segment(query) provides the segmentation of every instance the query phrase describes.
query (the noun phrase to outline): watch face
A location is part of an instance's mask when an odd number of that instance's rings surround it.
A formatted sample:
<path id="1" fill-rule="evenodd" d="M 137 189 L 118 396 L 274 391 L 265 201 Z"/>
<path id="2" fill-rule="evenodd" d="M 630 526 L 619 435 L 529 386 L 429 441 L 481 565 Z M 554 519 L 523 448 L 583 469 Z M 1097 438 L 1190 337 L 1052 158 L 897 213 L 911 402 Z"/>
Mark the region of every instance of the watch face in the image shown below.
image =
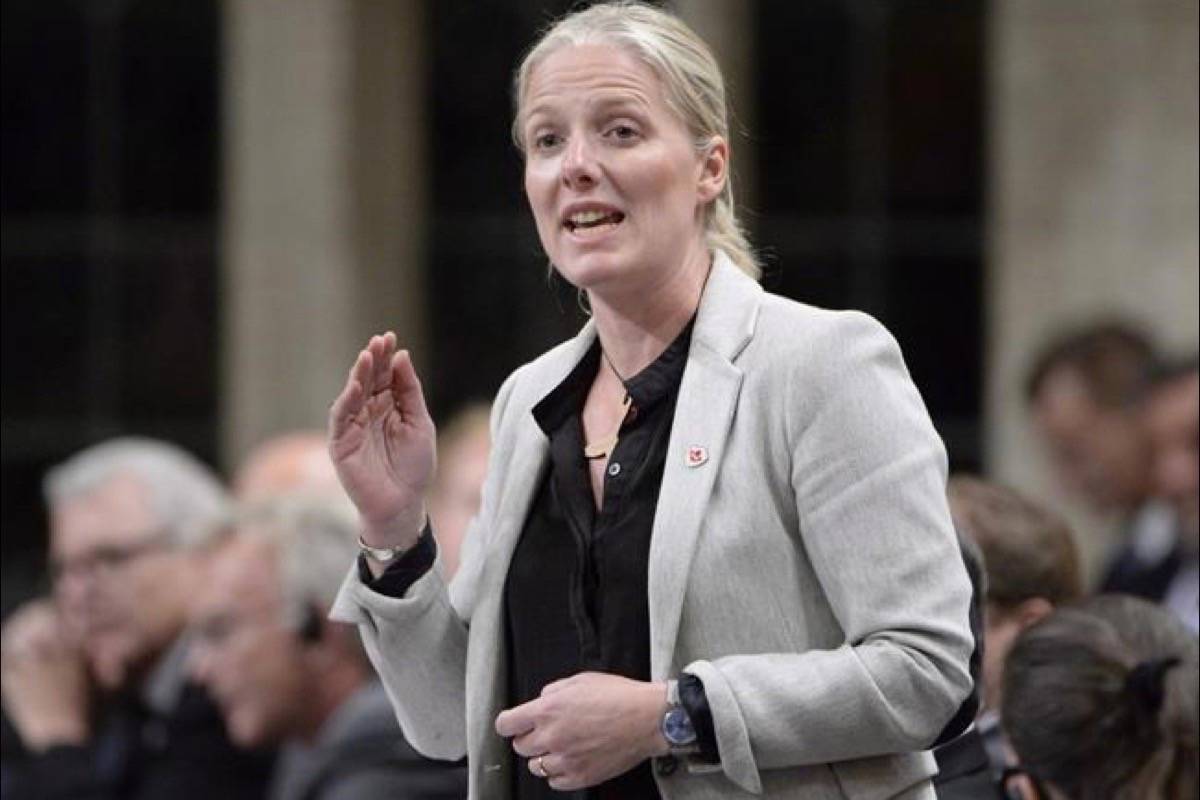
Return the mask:
<path id="1" fill-rule="evenodd" d="M 674 747 L 690 745 L 696 741 L 697 736 L 691 721 L 684 708 L 676 706 L 668 710 L 663 718 L 662 732 L 669 745 Z"/>

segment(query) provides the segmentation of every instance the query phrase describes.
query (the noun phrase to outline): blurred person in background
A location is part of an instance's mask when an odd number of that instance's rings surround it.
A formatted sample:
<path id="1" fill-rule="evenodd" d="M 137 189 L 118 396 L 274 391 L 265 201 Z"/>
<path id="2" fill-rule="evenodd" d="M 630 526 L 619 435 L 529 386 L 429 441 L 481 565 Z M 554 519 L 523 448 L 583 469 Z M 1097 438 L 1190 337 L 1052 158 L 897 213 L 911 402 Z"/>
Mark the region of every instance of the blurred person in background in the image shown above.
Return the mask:
<path id="1" fill-rule="evenodd" d="M 1160 567 L 1154 582 L 1166 585 L 1161 601 L 1195 633 L 1200 632 L 1200 596 L 1200 568 L 1197 556 L 1200 549 L 1200 451 L 1200 375 L 1197 368 L 1197 356 L 1166 366 L 1156 374 L 1144 405 L 1144 418 L 1153 448 L 1153 482 L 1156 493 L 1174 506 L 1179 522 L 1179 535 L 1175 549 Z"/>
<path id="2" fill-rule="evenodd" d="M 986 650 L 984 616 L 987 587 L 986 571 L 982 553 L 975 541 L 960 530 L 957 534 L 961 555 L 972 585 L 972 599 L 970 611 L 970 625 L 975 645 L 969 663 L 974 690 L 934 743 L 933 752 L 938 765 L 938 773 L 933 780 L 938 800 L 985 800 L 1003 797 L 1000 781 L 993 768 L 982 732 L 974 720 L 982 707 L 983 685 L 982 669 Z"/>
<path id="3" fill-rule="evenodd" d="M 238 467 L 232 479 L 233 493 L 240 504 L 260 502 L 274 497 L 302 492 L 345 497 L 329 457 L 325 432 L 318 430 L 297 430 L 269 438 L 255 446 L 246 456 Z"/>
<path id="4" fill-rule="evenodd" d="M 330 410 L 330 453 L 359 514 L 362 552 L 334 606 L 337 617 L 358 623 L 410 741 L 431 754 L 470 757 L 472 797 L 550 798 L 565 790 L 595 797 L 841 796 L 931 798 L 935 759 L 926 751 L 971 690 L 970 584 L 959 555 L 945 495 L 946 455 L 892 336 L 866 314 L 823 311 L 764 292 L 756 260 L 737 223 L 729 174 L 728 117 L 723 78 L 709 48 L 679 18 L 646 3 L 596 4 L 558 21 L 526 56 L 514 81 L 518 108 L 513 130 L 523 155 L 525 187 L 544 249 L 555 269 L 587 298 L 593 317 L 576 336 L 513 373 L 497 395 L 483 508 L 466 539 L 457 577 L 447 586 L 438 569 L 426 504 L 436 459 L 435 431 L 410 357 L 390 332 L 369 340 Z"/>
<path id="5" fill-rule="evenodd" d="M 194 607 L 193 622 L 196 639 L 190 661 L 194 677 L 208 688 L 220 707 L 231 739 L 248 749 L 283 745 L 268 797 L 274 800 L 330 800 L 334 798 L 457 799 L 466 793 L 466 770 L 463 764 L 425 760 L 405 743 L 382 685 L 376 679 L 353 627 L 329 621 L 327 615 L 345 572 L 345 564 L 355 556 L 356 520 L 345 498 L 298 495 L 273 499 L 243 512 L 232 535 L 218 542 L 209 557 L 206 577 Z"/>
<path id="6" fill-rule="evenodd" d="M 479 511 L 490 443 L 489 404 L 474 401 L 457 410 L 439 432 L 436 476 L 430 491 L 430 512 L 439 522 L 435 531 L 440 563 L 447 580 L 457 571 L 462 540 L 470 521 Z M 263 441 L 251 450 L 237 470 L 232 481 L 235 498 L 244 505 L 301 492 L 329 497 L 346 498 L 328 454 L 327 435 L 321 431 L 300 430 L 282 434 Z"/>
<path id="7" fill-rule="evenodd" d="M 197 460 L 170 444 L 146 439 L 120 438 L 87 449 L 47 473 L 44 484 L 50 519 L 50 562 L 54 577 L 53 601 L 36 601 L 18 612 L 6 624 L 3 636 L 3 708 L 30 754 L 17 770 L 5 772 L 12 798 L 192 798 L 261 796 L 272 763 L 265 755 L 240 751 L 228 741 L 217 710 L 203 690 L 187 679 L 185 627 L 189 601 L 205 581 L 196 549 L 214 537 L 227 510 L 225 493 L 213 474 Z"/>
<path id="8" fill-rule="evenodd" d="M 1079 558 L 1070 529 L 1060 517 L 1009 488 L 970 476 L 956 475 L 949 480 L 948 494 L 952 516 L 961 533 L 974 541 L 981 550 L 986 577 L 983 613 L 984 639 L 982 681 L 982 709 L 976 724 L 987 748 L 994 776 L 998 778 L 1012 759 L 1004 742 L 999 711 L 1001 707 L 1004 663 L 1015 639 L 1023 630 L 1041 620 L 1057 606 L 1078 600 L 1082 591 Z"/>
<path id="9" fill-rule="evenodd" d="M 470 522 L 479 512 L 490 447 L 489 404 L 476 402 L 467 405 L 452 415 L 445 426 L 439 426 L 436 474 L 430 490 L 429 509 L 431 517 L 439 521 L 433 532 L 446 580 L 450 580 L 458 570 L 462 542 Z"/>
<path id="10" fill-rule="evenodd" d="M 1003 699 L 1003 723 L 1019 759 L 1020 771 L 1031 778 L 1044 800 L 1195 800 L 1198 792 L 1200 671 L 1196 638 L 1166 610 L 1136 597 L 1114 595 L 1094 597 L 1078 606 L 1058 609 L 1022 634 L 1014 644 L 1006 666 Z"/>
<path id="11" fill-rule="evenodd" d="M 1120 543 L 1108 559 L 1098 591 L 1131 593 L 1158 601 L 1167 589 L 1161 571 L 1176 546 L 1176 518 L 1170 506 L 1155 499 L 1151 472 L 1152 447 L 1141 417 L 1141 406 L 1157 361 L 1150 341 L 1134 327 L 1119 323 L 1101 323 L 1073 331 L 1050 342 L 1035 359 L 1026 383 L 1026 394 L 1034 426 L 1044 444 L 1059 483 L 1070 494 L 1106 518 L 1116 518 L 1121 527 Z"/>

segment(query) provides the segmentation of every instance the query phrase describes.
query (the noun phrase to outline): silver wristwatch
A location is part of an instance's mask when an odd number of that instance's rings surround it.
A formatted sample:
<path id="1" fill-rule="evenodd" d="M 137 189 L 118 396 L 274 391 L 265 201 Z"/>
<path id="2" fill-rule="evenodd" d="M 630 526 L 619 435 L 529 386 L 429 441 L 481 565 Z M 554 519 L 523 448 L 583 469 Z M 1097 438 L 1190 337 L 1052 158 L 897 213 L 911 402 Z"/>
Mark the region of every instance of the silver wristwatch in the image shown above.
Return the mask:
<path id="1" fill-rule="evenodd" d="M 366 543 L 360 534 L 358 538 L 358 543 L 361 554 L 379 564 L 386 566 L 392 563 L 410 550 L 412 548 L 398 547 L 374 547 Z"/>

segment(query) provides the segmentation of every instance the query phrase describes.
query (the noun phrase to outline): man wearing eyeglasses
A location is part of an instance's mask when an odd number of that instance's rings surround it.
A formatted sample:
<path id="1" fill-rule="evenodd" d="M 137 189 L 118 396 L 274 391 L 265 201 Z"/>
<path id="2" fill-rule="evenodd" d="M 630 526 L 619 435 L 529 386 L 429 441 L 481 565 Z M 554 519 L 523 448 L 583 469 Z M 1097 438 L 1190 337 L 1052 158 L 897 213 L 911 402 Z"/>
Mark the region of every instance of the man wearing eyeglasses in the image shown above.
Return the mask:
<path id="1" fill-rule="evenodd" d="M 280 756 L 268 796 L 273 800 L 334 800 L 350 798 L 387 798 L 391 800 L 452 800 L 467 794 L 465 763 L 428 760 L 407 745 L 382 685 L 377 680 L 354 627 L 328 620 L 328 613 L 344 577 L 346 564 L 356 558 L 356 516 L 338 488 L 336 495 L 324 496 L 317 492 L 279 496 L 241 510 L 234 532 L 213 548 L 206 581 L 193 606 L 194 644 L 190 658 L 193 675 L 209 689 L 224 717 L 230 737 L 242 747 L 280 745 Z"/>
<path id="2" fill-rule="evenodd" d="M 185 452 L 159 441 L 127 438 L 111 440 L 83 451 L 48 473 L 43 486 L 49 506 L 52 597 L 23 608 L 4 626 L 3 707 L 29 755 L 22 763 L 5 770 L 5 797 L 140 798 L 260 797 L 272 764 L 263 754 L 238 751 L 227 740 L 218 712 L 202 689 L 187 679 L 185 630 L 191 600 L 205 579 L 197 549 L 216 535 L 227 507 L 225 492 L 209 470 Z"/>

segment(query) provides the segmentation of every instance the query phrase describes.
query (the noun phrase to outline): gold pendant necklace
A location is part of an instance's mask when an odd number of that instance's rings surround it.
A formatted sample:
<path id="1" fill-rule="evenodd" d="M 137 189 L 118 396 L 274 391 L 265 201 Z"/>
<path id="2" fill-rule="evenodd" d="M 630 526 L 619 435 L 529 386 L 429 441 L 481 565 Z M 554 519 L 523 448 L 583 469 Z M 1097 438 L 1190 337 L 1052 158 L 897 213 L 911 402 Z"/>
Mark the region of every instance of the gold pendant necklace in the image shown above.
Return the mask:
<path id="1" fill-rule="evenodd" d="M 619 433 L 629 411 L 632 400 L 627 392 L 622 403 L 622 411 L 621 416 L 611 434 L 598 441 L 585 444 L 584 450 L 585 458 L 589 460 L 604 458 L 611 454 L 619 441 Z"/>
<path id="2" fill-rule="evenodd" d="M 619 439 L 619 433 L 628 415 L 632 403 L 632 399 L 626 386 L 626 381 L 612 363 L 605 351 L 601 347 L 601 353 L 604 360 L 625 389 L 625 396 L 622 402 L 620 418 L 610 435 L 598 441 L 590 443 L 585 443 L 584 454 L 586 459 L 593 460 L 607 457 L 614 451 Z"/>

